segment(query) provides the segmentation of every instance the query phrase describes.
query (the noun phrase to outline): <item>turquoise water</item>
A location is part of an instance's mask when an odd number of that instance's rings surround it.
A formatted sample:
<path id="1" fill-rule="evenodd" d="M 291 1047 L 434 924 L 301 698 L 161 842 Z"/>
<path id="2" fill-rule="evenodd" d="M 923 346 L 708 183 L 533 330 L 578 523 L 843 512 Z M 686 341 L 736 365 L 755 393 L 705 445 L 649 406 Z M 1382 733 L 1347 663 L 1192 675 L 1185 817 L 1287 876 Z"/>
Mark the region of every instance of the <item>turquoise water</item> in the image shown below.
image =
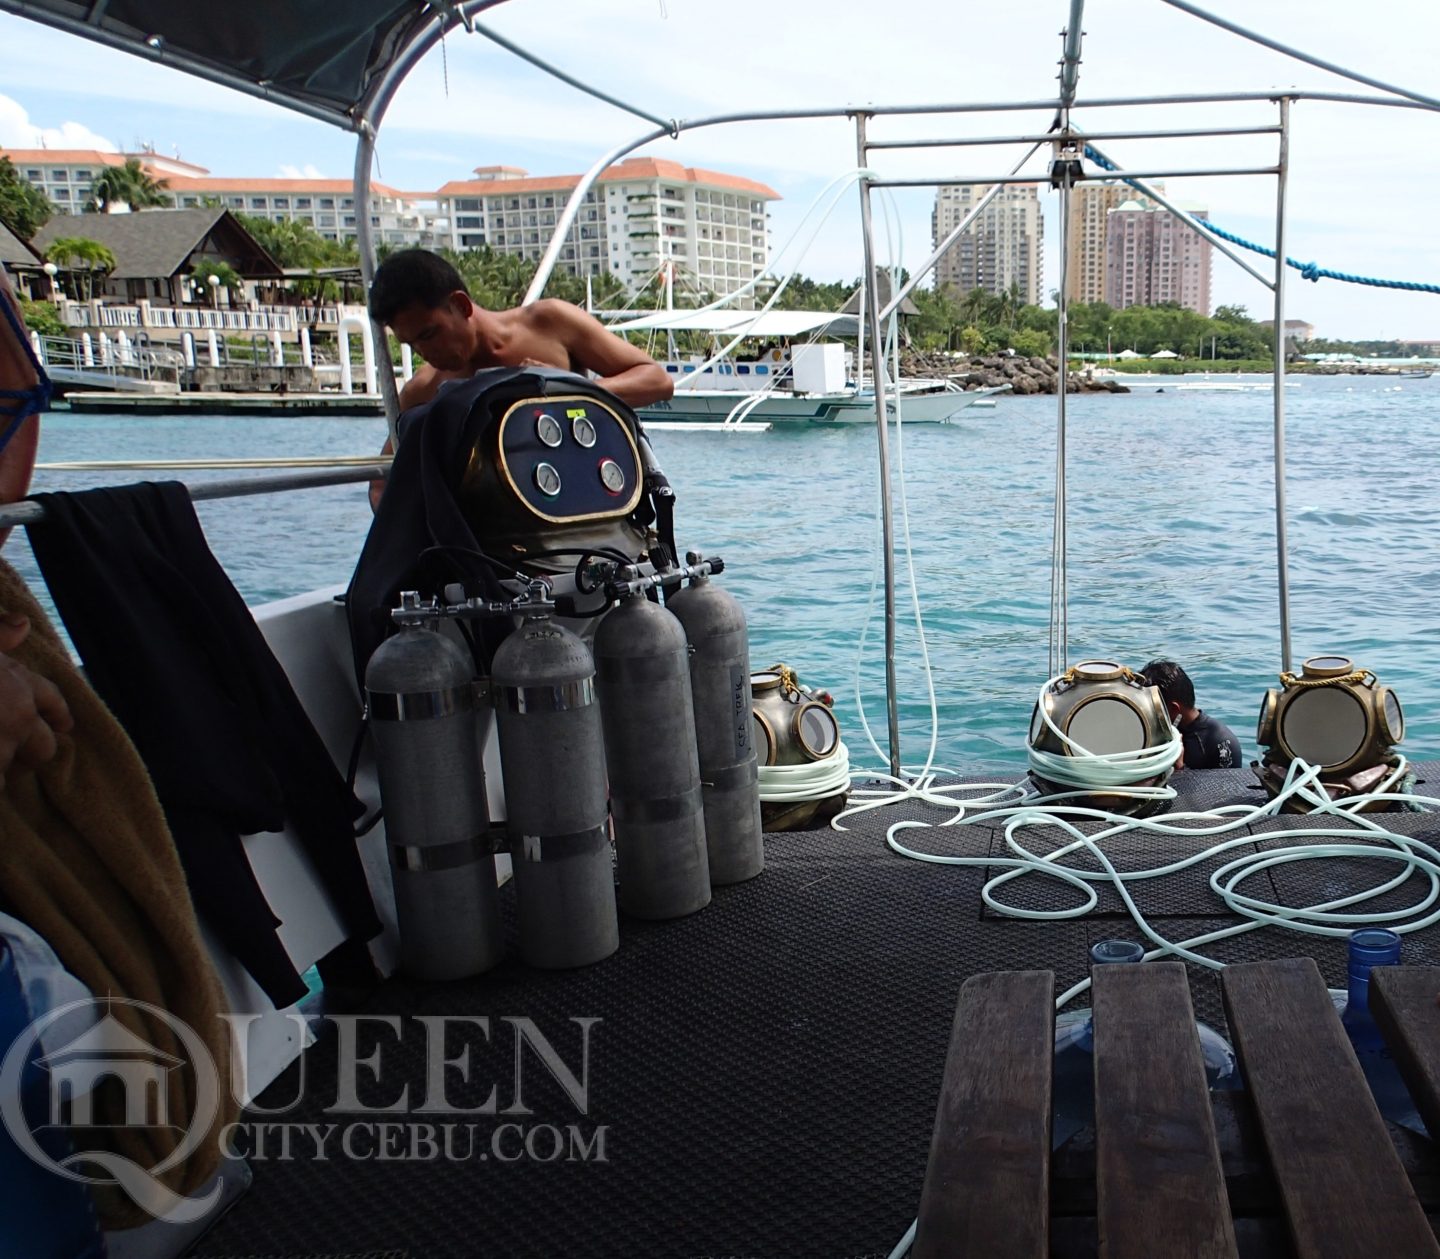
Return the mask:
<path id="1" fill-rule="evenodd" d="M 1280 666 L 1269 393 L 1179 392 L 1168 381 L 1165 392 L 1069 399 L 1069 659 L 1114 658 L 1136 667 L 1161 654 L 1181 660 L 1196 682 L 1199 704 L 1231 724 L 1253 758 L 1255 715 Z M 1432 611 L 1440 576 L 1440 381 L 1335 377 L 1309 379 L 1287 392 L 1293 655 L 1347 654 L 1397 689 L 1409 722 L 1404 750 L 1413 757 L 1440 756 L 1440 623 Z M 939 765 L 1020 765 L 1031 706 L 1047 670 L 1055 399 L 1008 397 L 991 410 L 969 410 L 957 426 L 907 429 L 903 449 L 915 562 L 940 714 Z M 680 544 L 726 557 L 726 586 L 747 605 L 755 668 L 783 660 L 834 694 L 853 757 L 877 765 L 859 730 L 853 680 L 859 660 L 866 710 L 883 746 L 883 630 L 878 598 L 862 660 L 859 653 L 876 556 L 874 432 L 865 428 L 745 435 L 657 432 L 653 444 L 677 491 Z M 362 486 L 198 504 L 212 547 L 251 604 L 347 580 L 370 520 Z M 46 418 L 41 459 L 369 453 L 383 440 L 383 422 L 370 419 L 142 419 L 54 415 Z M 913 622 L 901 630 L 899 671 L 906 764 L 923 762 L 929 742 L 928 709 Z M 51 473 L 36 477 L 45 488 L 75 488 L 123 478 Z M 33 575 L 28 548 L 17 537 L 6 556 Z"/>

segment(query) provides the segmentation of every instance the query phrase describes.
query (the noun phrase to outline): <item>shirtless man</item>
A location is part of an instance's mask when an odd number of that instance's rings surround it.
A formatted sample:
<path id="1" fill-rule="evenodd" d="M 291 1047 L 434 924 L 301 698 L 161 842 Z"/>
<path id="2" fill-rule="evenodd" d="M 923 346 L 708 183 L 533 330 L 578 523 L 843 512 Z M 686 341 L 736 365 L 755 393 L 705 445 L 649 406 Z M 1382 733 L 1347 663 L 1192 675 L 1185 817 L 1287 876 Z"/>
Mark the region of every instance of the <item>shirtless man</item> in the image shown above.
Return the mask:
<path id="1" fill-rule="evenodd" d="M 674 387 L 666 371 L 645 353 L 604 328 L 596 319 L 567 302 L 551 299 L 504 311 L 488 311 L 473 303 L 457 270 L 429 250 L 409 249 L 390 256 L 378 269 L 370 292 L 369 310 L 376 323 L 387 325 L 401 342 L 409 345 L 426 360 L 399 395 L 401 412 L 432 400 L 444 380 L 467 378 L 480 369 L 498 366 L 545 366 L 595 374 L 595 382 L 635 409 L 671 397 Z M 372 508 L 378 503 L 385 482 L 374 481 L 369 489 Z M 381 453 L 393 452 L 388 439 Z"/>

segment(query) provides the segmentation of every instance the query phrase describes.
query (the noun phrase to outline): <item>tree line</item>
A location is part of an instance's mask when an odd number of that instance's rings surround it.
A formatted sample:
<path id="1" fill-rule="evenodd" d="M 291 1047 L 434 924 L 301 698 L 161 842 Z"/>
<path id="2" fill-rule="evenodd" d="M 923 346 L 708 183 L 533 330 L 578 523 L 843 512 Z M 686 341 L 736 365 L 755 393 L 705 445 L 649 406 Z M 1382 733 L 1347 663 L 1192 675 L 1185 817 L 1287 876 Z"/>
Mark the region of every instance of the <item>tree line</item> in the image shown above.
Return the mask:
<path id="1" fill-rule="evenodd" d="M 1187 358 L 1258 360 L 1271 358 L 1272 334 L 1239 306 L 1219 306 L 1211 317 L 1172 303 L 1116 309 L 1104 303 L 1076 303 L 1069 308 L 1069 348 L 1072 353 L 1095 356 L 1130 350 L 1144 357 L 1165 349 Z M 917 349 L 982 355 L 1010 349 L 1027 356 L 1054 354 L 1057 340 L 1057 309 L 1025 303 L 1017 286 L 999 293 L 919 287 L 909 296 L 917 311 L 906 320 L 905 333 Z M 312 300 L 337 300 L 343 286 L 323 271 L 359 267 L 354 237 L 334 242 L 301 221 L 278 222 L 233 211 L 235 217 L 278 264 L 287 269 L 310 269 L 317 274 L 294 280 L 295 291 Z M 482 246 L 461 251 L 438 250 L 457 268 L 475 300 L 490 310 L 518 305 L 535 274 L 537 262 Z M 122 166 L 107 167 L 96 179 L 86 211 L 103 210 L 122 203 L 137 211 L 171 203 L 164 180 L 153 179 L 133 157 Z M 0 157 L 0 221 L 27 242 L 57 210 L 44 194 L 22 178 L 8 157 Z M 591 277 L 588 295 L 585 279 L 557 270 L 547 283 L 546 295 L 603 308 L 660 304 L 659 279 L 632 295 L 608 270 Z M 55 241 L 46 257 L 76 277 L 77 292 L 86 293 L 116 265 L 112 254 L 96 242 L 77 236 Z M 774 303 L 779 310 L 839 310 L 861 283 L 827 282 L 795 274 Z M 1400 355 L 1409 352 L 1398 342 L 1311 341 L 1300 346 L 1302 351 Z M 241 278 L 224 262 L 206 262 L 195 274 L 202 284 L 210 273 L 233 292 Z M 676 288 L 676 306 L 702 305 L 715 295 Z M 773 291 L 773 285 L 756 293 L 757 305 Z M 204 198 L 201 205 L 222 208 L 218 198 Z M 378 252 L 382 260 L 393 249 L 383 245 Z"/>

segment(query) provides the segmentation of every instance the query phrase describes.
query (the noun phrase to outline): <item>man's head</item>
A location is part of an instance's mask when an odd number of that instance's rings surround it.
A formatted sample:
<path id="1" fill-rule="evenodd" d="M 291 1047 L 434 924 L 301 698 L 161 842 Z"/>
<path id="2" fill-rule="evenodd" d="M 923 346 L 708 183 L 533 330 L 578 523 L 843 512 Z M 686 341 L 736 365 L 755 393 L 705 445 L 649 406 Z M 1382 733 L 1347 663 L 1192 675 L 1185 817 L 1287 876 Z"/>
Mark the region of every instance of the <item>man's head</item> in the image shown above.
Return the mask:
<path id="1" fill-rule="evenodd" d="M 376 322 L 390 327 L 399 340 L 417 350 L 432 367 L 450 372 L 467 370 L 477 345 L 478 333 L 471 321 L 475 309 L 461 276 L 451 264 L 432 252 L 411 248 L 392 255 L 378 268 L 370 291 L 369 312 Z"/>
<path id="2" fill-rule="evenodd" d="M 1195 695 L 1193 683 L 1183 669 L 1175 662 L 1166 660 L 1156 660 L 1147 664 L 1141 672 L 1143 677 L 1160 691 L 1172 719 L 1182 716 L 1195 707 Z"/>

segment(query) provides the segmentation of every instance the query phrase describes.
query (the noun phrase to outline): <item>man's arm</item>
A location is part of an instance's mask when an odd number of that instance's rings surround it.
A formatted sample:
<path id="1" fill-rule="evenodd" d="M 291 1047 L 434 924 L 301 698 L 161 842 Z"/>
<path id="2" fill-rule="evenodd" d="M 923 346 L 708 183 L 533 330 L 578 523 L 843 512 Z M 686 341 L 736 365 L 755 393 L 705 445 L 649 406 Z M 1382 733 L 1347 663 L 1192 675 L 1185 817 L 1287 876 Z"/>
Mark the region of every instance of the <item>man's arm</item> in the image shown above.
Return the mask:
<path id="1" fill-rule="evenodd" d="M 432 399 L 438 390 L 441 379 L 437 370 L 427 364 L 418 369 L 400 392 L 398 400 L 398 411 L 403 413 Z M 383 478 L 369 482 L 369 499 L 372 512 L 376 511 L 387 482 Z M 394 450 L 392 440 L 388 436 L 380 452 L 382 456 L 392 455 Z"/>
<path id="2" fill-rule="evenodd" d="M 646 353 L 605 328 L 597 319 L 570 303 L 547 298 L 534 305 L 534 316 L 543 331 L 559 340 L 569 352 L 574 366 L 596 373 L 598 384 L 632 407 L 640 407 L 671 398 L 675 389 L 668 373 Z"/>

